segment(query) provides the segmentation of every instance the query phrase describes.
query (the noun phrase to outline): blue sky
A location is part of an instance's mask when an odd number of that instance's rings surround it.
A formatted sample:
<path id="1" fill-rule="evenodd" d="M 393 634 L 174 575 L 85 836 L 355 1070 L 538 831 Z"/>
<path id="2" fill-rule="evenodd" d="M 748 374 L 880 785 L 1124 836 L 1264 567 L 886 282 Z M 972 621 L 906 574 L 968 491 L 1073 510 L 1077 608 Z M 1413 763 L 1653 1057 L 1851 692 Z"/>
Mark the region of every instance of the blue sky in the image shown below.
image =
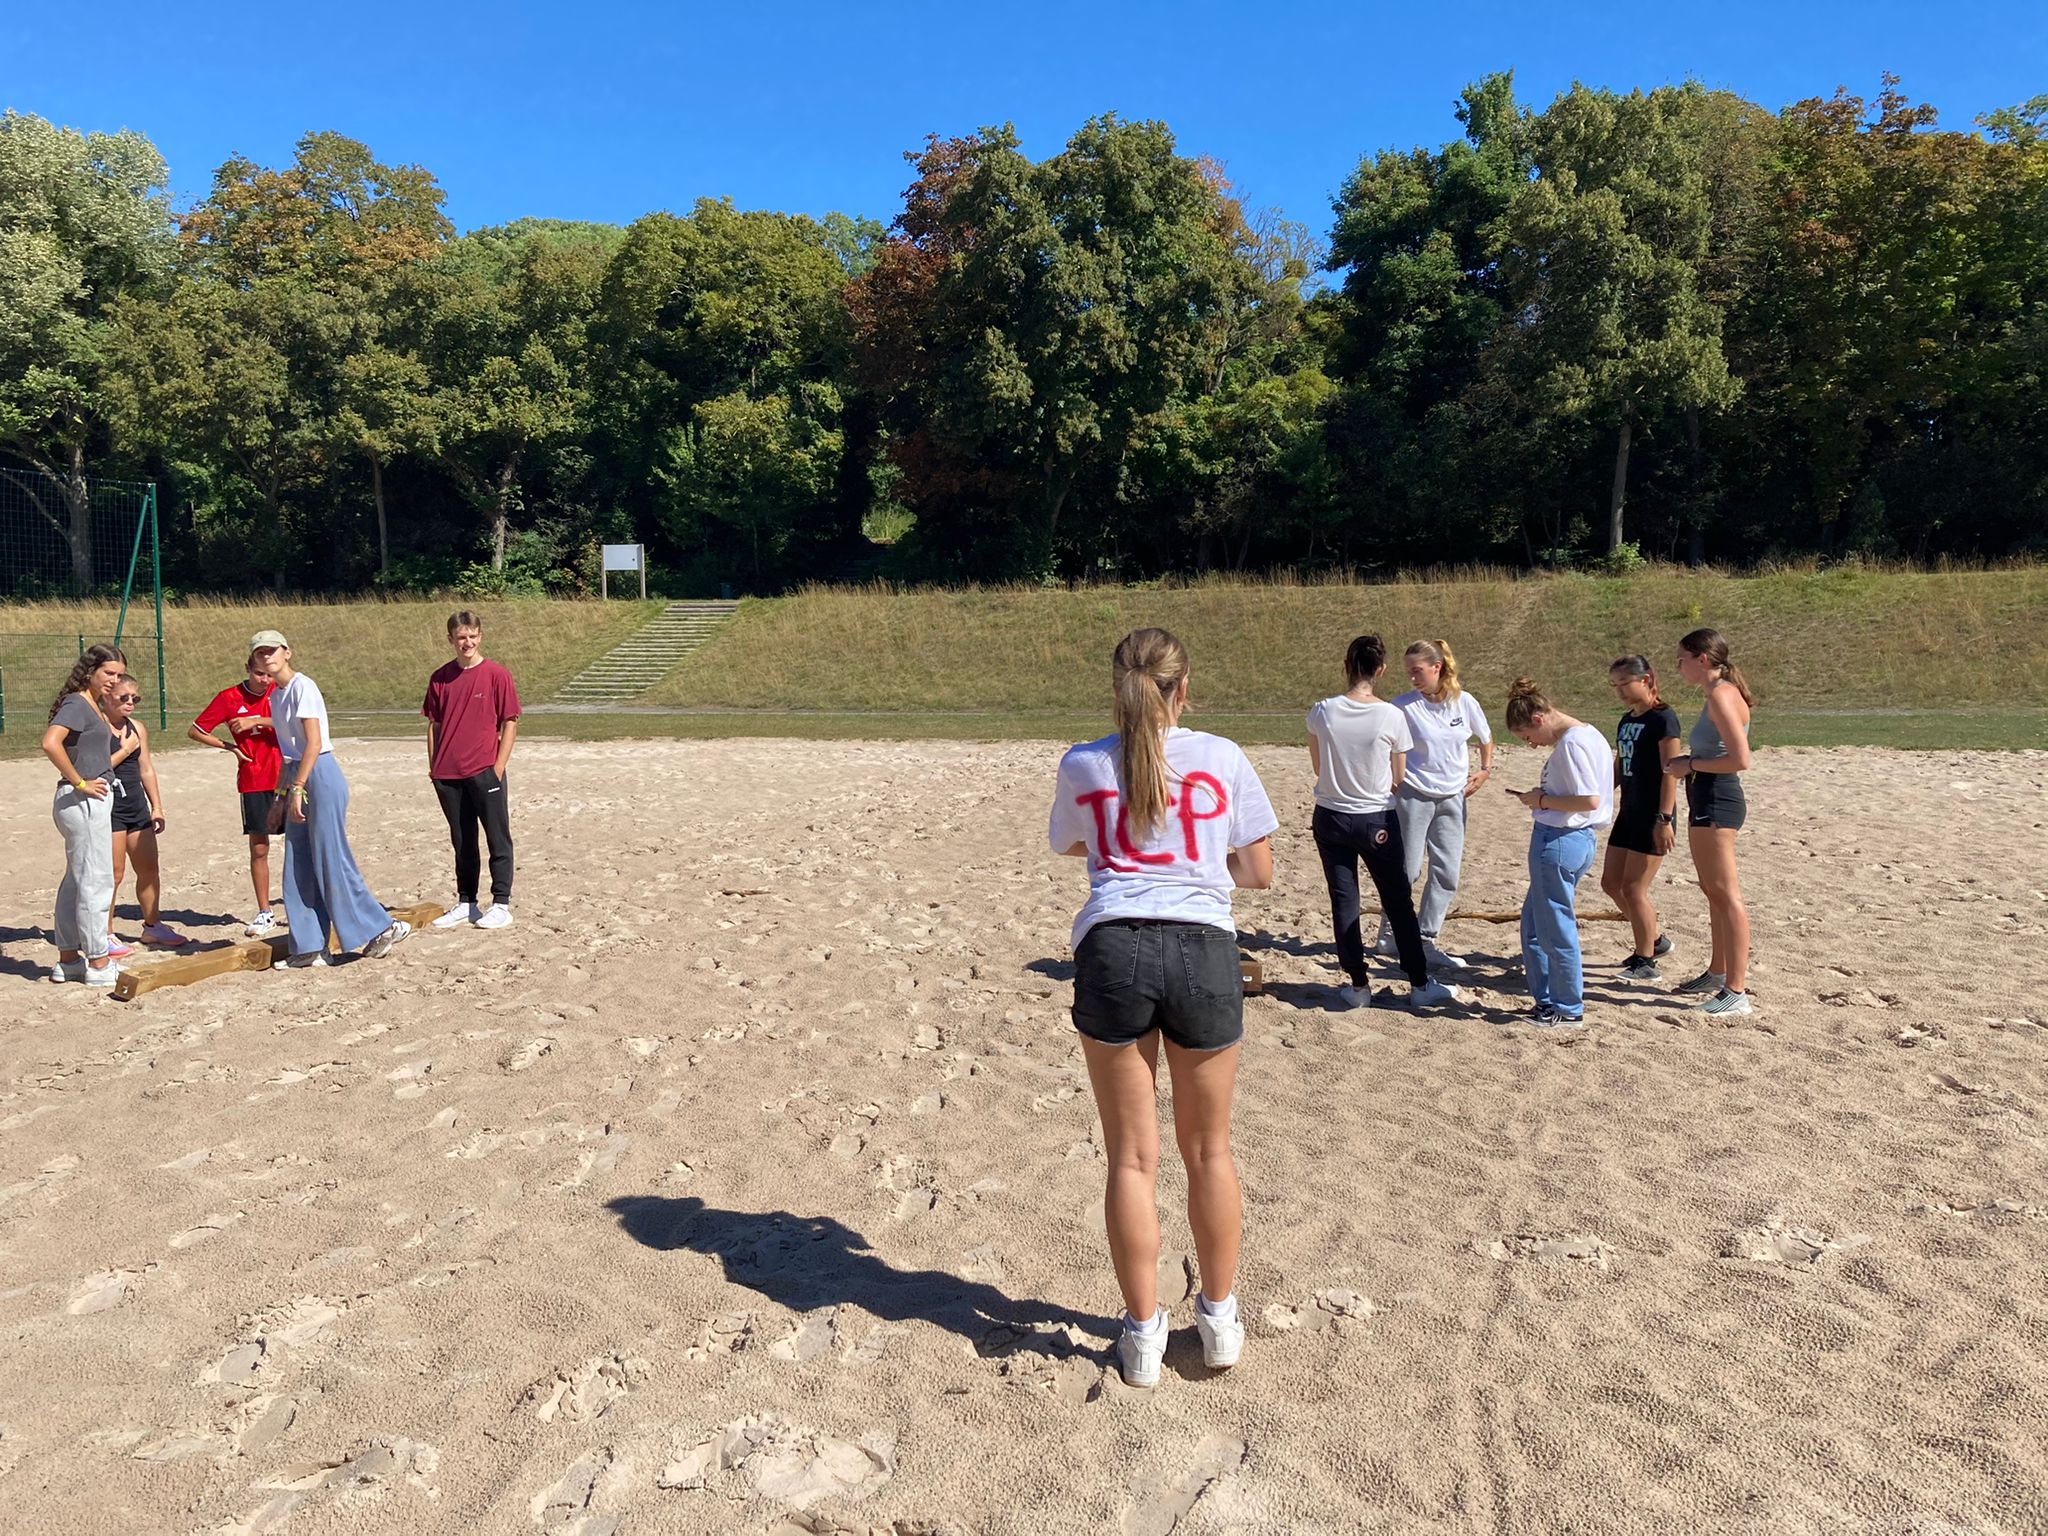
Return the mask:
<path id="1" fill-rule="evenodd" d="M 1460 86 L 1489 70 L 1513 67 L 1522 98 L 1542 104 L 1575 79 L 1620 89 L 1698 78 L 1771 107 L 1843 86 L 1868 96 L 1888 68 L 1955 126 L 2048 89 L 2048 3 L 1990 0 L 1974 5 L 1804 3 L 1355 5 L 1038 3 L 1032 5 L 842 4 L 438 3 L 225 7 L 101 0 L 86 25 L 47 0 L 0 4 L 0 104 L 82 128 L 143 130 L 166 155 L 180 207 L 206 192 L 214 166 L 235 150 L 278 165 L 302 132 L 332 128 L 368 142 L 381 159 L 425 164 L 448 190 L 447 212 L 464 229 L 527 215 L 617 221 L 723 194 L 745 207 L 894 216 L 908 173 L 901 156 L 925 138 L 1012 120 L 1034 158 L 1054 153 L 1084 119 L 1102 111 L 1168 121 L 1184 151 L 1220 158 L 1245 198 L 1327 231 L 1329 197 L 1361 153 L 1450 138 Z"/>

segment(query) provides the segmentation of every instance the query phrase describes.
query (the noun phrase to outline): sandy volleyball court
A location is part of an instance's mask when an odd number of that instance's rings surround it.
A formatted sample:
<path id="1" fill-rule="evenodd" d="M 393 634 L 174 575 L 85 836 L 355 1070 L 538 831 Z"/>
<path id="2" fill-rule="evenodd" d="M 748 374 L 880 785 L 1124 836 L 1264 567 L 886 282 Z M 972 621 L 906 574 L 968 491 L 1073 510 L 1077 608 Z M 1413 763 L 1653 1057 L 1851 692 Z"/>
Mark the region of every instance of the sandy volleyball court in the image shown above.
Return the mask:
<path id="1" fill-rule="evenodd" d="M 1757 936 L 1757 1016 L 1717 1026 L 1613 977 L 1626 928 L 1591 924 L 1589 1029 L 1553 1035 L 1499 1022 L 1520 1003 L 1512 927 L 1453 925 L 1480 978 L 1482 1007 L 1435 1017 L 1339 1012 L 1301 750 L 1252 751 L 1282 818 L 1276 888 L 1237 903 L 1271 991 L 1250 1003 L 1237 1139 L 1247 1198 L 1244 1365 L 1211 1378 L 1192 1335 L 1192 1255 L 1168 1158 L 1165 1272 L 1176 1334 L 1158 1391 L 1130 1392 L 1103 1365 L 1117 1302 L 1102 1235 L 1099 1133 L 1064 1008 L 1082 869 L 1041 846 L 1057 747 L 770 742 L 522 744 L 512 779 L 520 857 L 516 928 L 418 936 L 386 963 L 228 978 L 126 1004 L 38 980 L 60 855 L 41 763 L 0 765 L 0 1502 L 9 1532 L 1012 1532 L 1667 1531 L 2021 1533 L 2048 1525 L 2048 756 L 1779 751 L 1760 758 L 1742 850 Z M 384 900 L 448 899 L 445 834 L 417 744 L 345 743 L 357 853 Z M 166 753 L 168 909 L 197 933 L 248 903 L 229 777 L 213 756 Z M 1466 902 L 1516 904 L 1527 814 L 1492 789 L 1476 802 Z M 1661 888 L 1677 979 L 1699 968 L 1706 916 L 1681 853 Z M 1530 783 L 1532 754 L 1510 747 L 1495 783 Z"/>

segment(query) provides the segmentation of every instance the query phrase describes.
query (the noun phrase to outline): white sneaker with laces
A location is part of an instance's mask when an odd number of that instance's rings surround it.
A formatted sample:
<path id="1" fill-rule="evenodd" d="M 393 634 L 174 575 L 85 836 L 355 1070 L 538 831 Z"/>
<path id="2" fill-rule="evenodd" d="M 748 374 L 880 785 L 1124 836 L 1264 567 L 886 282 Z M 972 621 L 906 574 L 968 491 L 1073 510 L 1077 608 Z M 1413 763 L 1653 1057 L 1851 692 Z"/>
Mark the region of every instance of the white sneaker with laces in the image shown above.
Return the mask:
<path id="1" fill-rule="evenodd" d="M 1156 1315 L 1154 1328 L 1148 1332 L 1138 1332 L 1127 1313 L 1117 1345 L 1118 1367 L 1123 1380 L 1129 1387 L 1154 1388 L 1160 1380 L 1161 1364 L 1170 1334 L 1165 1311 L 1162 1307 Z"/>
<path id="2" fill-rule="evenodd" d="M 1441 949 L 1435 939 L 1425 938 L 1424 943 L 1425 960 L 1430 970 L 1461 970 L 1467 968 L 1467 962 L 1461 957 L 1449 953 Z"/>
<path id="3" fill-rule="evenodd" d="M 385 957 L 413 931 L 410 923 L 404 920 L 394 920 L 387 928 L 368 943 L 362 951 L 365 957 L 374 959 Z"/>
<path id="4" fill-rule="evenodd" d="M 1347 1009 L 1367 1008 L 1372 1006 L 1373 998 L 1369 987 L 1356 987 L 1349 985 L 1343 985 L 1337 990 L 1340 1006 Z"/>
<path id="5" fill-rule="evenodd" d="M 323 951 L 313 951 L 300 955 L 293 955 L 284 960 L 273 963 L 272 969 L 278 971 L 293 969 L 324 968 L 332 964 L 327 954 Z"/>
<path id="6" fill-rule="evenodd" d="M 495 903 L 475 919 L 475 926 L 481 929 L 498 929 L 510 925 L 513 919 L 512 911 L 506 904 Z"/>
<path id="7" fill-rule="evenodd" d="M 1378 958 L 1398 958 L 1398 947 L 1390 925 L 1383 920 L 1378 930 L 1373 951 Z"/>
<path id="8" fill-rule="evenodd" d="M 245 927 L 245 934 L 252 937 L 267 937 L 279 931 L 279 925 L 273 912 L 266 909 L 249 920 Z"/>
<path id="9" fill-rule="evenodd" d="M 120 966 L 110 959 L 107 964 L 97 968 L 87 965 L 83 979 L 85 986 L 112 988 L 120 977 Z"/>
<path id="10" fill-rule="evenodd" d="M 70 961 L 61 961 L 50 967 L 49 980 L 53 983 L 75 983 L 84 981 L 88 965 L 84 959 Z"/>
<path id="11" fill-rule="evenodd" d="M 1205 1365 L 1212 1369 L 1225 1369 L 1235 1366 L 1240 1358 L 1245 1332 L 1234 1296 L 1225 1301 L 1226 1310 L 1219 1314 L 1210 1314 L 1198 1296 L 1196 1312 L 1197 1329 L 1201 1340 Z"/>
<path id="12" fill-rule="evenodd" d="M 1411 1008 L 1439 1007 L 1450 1004 L 1461 1004 L 1468 1001 L 1468 994 L 1462 989 L 1430 978 L 1420 987 L 1411 986 L 1409 1001 Z"/>
<path id="13" fill-rule="evenodd" d="M 446 930 L 477 922 L 481 914 L 476 904 L 472 902 L 459 902 L 441 916 L 433 920 L 431 926 L 438 930 Z"/>

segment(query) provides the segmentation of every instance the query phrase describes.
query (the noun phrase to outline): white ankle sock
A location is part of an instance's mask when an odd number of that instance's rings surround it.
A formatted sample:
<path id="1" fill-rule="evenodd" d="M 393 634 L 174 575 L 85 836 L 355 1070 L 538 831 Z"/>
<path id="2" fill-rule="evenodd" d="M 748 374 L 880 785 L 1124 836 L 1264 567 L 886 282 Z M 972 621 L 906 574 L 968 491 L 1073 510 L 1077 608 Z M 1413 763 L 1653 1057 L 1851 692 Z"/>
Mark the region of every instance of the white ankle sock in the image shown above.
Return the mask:
<path id="1" fill-rule="evenodd" d="M 1129 1313 L 1125 1314 L 1126 1326 L 1131 1332 L 1143 1336 L 1150 1337 L 1164 1330 L 1167 1320 L 1163 1309 L 1159 1309 L 1152 1318 L 1142 1323 L 1131 1317 Z"/>
<path id="2" fill-rule="evenodd" d="M 1220 1302 L 1211 1303 L 1204 1293 L 1198 1292 L 1197 1297 L 1198 1306 L 1202 1313 L 1213 1319 L 1234 1319 L 1238 1311 L 1237 1301 L 1233 1293 Z"/>

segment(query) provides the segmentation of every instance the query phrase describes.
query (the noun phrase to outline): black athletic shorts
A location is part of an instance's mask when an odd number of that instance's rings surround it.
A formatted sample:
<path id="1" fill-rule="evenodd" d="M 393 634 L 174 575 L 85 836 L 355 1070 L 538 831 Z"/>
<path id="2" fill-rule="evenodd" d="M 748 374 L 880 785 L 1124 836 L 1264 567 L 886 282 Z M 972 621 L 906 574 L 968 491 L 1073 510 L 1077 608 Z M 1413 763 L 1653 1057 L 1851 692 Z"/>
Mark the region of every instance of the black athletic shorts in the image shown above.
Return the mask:
<path id="1" fill-rule="evenodd" d="M 1609 847 L 1655 857 L 1660 855 L 1654 840 L 1658 814 L 1654 807 L 1645 810 L 1625 806 L 1617 815 L 1610 832 Z"/>
<path id="2" fill-rule="evenodd" d="M 279 802 L 274 793 L 269 791 L 257 791 L 240 793 L 242 829 L 246 836 L 271 835 L 270 819 L 272 808 Z"/>
<path id="3" fill-rule="evenodd" d="M 1686 780 L 1689 826 L 1698 828 L 1741 829 L 1746 819 L 1746 800 L 1738 774 L 1692 773 Z"/>
<path id="4" fill-rule="evenodd" d="M 1110 919 L 1090 928 L 1077 948 L 1073 1021 L 1078 1032 L 1106 1045 L 1127 1045 L 1158 1029 L 1171 1042 L 1188 1050 L 1215 1051 L 1238 1043 L 1243 1033 L 1243 980 L 1235 934 L 1209 925 L 1136 919 Z"/>
<path id="5" fill-rule="evenodd" d="M 141 831 L 153 826 L 153 819 L 147 798 L 139 790 L 114 795 L 110 823 L 115 832 Z"/>

